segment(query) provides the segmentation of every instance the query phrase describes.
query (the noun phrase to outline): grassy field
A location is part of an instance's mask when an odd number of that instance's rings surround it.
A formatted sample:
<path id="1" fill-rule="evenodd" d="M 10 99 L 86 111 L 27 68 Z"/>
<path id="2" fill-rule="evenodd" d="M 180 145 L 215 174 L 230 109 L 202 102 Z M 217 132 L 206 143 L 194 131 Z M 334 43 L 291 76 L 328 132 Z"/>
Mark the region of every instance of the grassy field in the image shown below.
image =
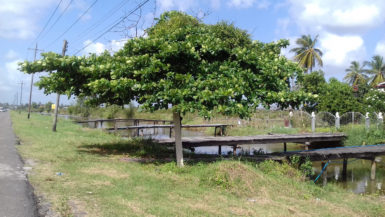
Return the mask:
<path id="1" fill-rule="evenodd" d="M 385 201 L 384 197 L 353 195 L 331 184 L 323 188 L 306 181 L 301 173 L 286 164 L 267 162 L 258 164 L 236 160 L 225 160 L 212 163 L 189 163 L 183 168 L 177 168 L 174 162 L 169 162 L 175 157 L 172 149 L 155 145 L 148 141 L 128 140 L 97 130 L 83 128 L 68 121 L 60 120 L 57 133 L 50 132 L 52 121 L 50 117 L 35 115 L 30 120 L 26 120 L 26 115 L 13 112 L 12 117 L 15 132 L 21 140 L 21 145 L 17 147 L 22 156 L 33 169 L 28 176 L 37 193 L 44 196 L 52 205 L 53 209 L 62 216 L 72 216 L 76 213 L 86 212 L 86 216 L 201 216 L 385 216 Z"/>

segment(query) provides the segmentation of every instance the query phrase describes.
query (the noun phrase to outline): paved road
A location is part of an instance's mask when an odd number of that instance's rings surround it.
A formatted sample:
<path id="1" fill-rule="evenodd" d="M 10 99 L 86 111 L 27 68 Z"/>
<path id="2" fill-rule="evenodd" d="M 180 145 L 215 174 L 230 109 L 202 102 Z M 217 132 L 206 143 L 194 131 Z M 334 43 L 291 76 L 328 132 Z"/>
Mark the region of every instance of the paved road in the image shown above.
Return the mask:
<path id="1" fill-rule="evenodd" d="M 38 216 L 36 207 L 31 189 L 23 169 L 23 163 L 15 148 L 16 140 L 15 136 L 13 132 L 9 112 L 0 112 L 0 217 L 34 217 Z"/>

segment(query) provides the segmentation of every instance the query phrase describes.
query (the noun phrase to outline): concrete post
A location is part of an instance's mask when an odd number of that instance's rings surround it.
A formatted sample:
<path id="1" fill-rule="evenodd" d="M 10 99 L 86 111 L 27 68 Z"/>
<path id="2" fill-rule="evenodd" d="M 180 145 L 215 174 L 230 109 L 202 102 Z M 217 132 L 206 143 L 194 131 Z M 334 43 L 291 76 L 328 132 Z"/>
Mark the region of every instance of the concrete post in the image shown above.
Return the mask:
<path id="1" fill-rule="evenodd" d="M 383 125 L 384 119 L 383 121 L 383 116 L 382 112 L 379 112 L 378 117 L 378 126 L 382 127 Z"/>
<path id="2" fill-rule="evenodd" d="M 179 167 L 183 167 L 184 165 L 183 156 L 183 152 L 181 132 L 181 118 L 179 112 L 175 112 L 173 113 L 173 117 L 175 136 L 175 142 L 176 158 L 177 164 Z"/>
<path id="3" fill-rule="evenodd" d="M 340 117 L 339 112 L 336 112 L 336 116 L 334 117 L 336 117 L 335 121 L 335 125 L 336 129 L 340 129 Z"/>
<path id="4" fill-rule="evenodd" d="M 294 126 L 292 125 L 293 119 L 293 113 L 291 110 L 289 113 L 289 128 L 292 128 Z"/>
<path id="5" fill-rule="evenodd" d="M 367 111 L 365 118 L 365 124 L 366 130 L 369 130 L 370 126 L 370 119 L 369 114 Z"/>
<path id="6" fill-rule="evenodd" d="M 314 112 L 312 112 L 311 115 L 311 125 L 312 131 L 314 134 L 315 130 L 315 127 L 316 117 Z"/>

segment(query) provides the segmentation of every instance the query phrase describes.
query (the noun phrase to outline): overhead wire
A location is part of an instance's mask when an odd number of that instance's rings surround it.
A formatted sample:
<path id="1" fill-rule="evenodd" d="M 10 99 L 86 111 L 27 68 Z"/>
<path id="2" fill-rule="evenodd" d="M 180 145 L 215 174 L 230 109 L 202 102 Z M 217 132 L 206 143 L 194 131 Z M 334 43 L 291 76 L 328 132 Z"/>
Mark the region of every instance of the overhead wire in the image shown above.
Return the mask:
<path id="1" fill-rule="evenodd" d="M 59 16 L 50 27 L 46 32 L 44 36 L 41 37 L 43 37 L 49 33 L 56 24 L 66 12 L 70 6 L 72 4 L 73 0 L 71 0 L 67 5 L 60 15 Z"/>
<path id="2" fill-rule="evenodd" d="M 120 2 L 117 5 L 111 9 L 99 19 L 93 24 L 82 32 L 77 35 L 80 39 L 81 38 L 89 33 L 95 29 L 100 25 L 106 21 L 121 8 L 131 0 L 124 0 Z"/>
<path id="3" fill-rule="evenodd" d="M 101 34 L 96 37 L 96 38 L 80 49 L 73 54 L 74 55 L 78 54 L 81 51 L 88 47 L 97 40 L 99 39 L 104 35 L 109 32 L 118 25 L 122 22 L 128 17 L 130 16 L 138 10 L 143 6 L 149 2 L 151 0 L 146 0 L 139 4 L 125 16 L 119 19 L 116 23 L 106 30 Z"/>
<path id="4" fill-rule="evenodd" d="M 75 21 L 60 35 L 56 38 L 50 43 L 49 44 L 47 47 L 48 48 L 51 46 L 59 39 L 69 31 L 74 26 L 82 19 L 80 18 L 83 18 L 88 12 L 98 1 L 99 0 L 95 0 Z"/>
<path id="5" fill-rule="evenodd" d="M 41 30 L 37 36 L 33 41 L 31 44 L 33 44 L 33 42 L 37 41 L 48 25 L 52 19 L 56 12 L 60 6 L 63 0 L 60 0 L 53 12 L 51 14 L 49 18 L 42 29 Z"/>

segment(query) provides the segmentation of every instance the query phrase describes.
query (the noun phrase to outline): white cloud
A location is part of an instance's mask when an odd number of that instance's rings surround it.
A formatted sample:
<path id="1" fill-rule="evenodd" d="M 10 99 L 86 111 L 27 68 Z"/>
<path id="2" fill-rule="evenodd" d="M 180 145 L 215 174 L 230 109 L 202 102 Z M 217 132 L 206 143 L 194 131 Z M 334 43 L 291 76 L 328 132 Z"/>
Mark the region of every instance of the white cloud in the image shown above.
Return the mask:
<path id="1" fill-rule="evenodd" d="M 86 40 L 83 44 L 84 46 L 88 46 L 83 50 L 83 54 L 87 55 L 91 53 L 100 54 L 104 52 L 107 48 L 106 47 L 103 43 L 98 42 L 94 43 L 90 40 Z"/>
<path id="2" fill-rule="evenodd" d="M 218 9 L 221 7 L 221 0 L 211 0 L 211 6 L 212 8 L 217 10 Z"/>
<path id="3" fill-rule="evenodd" d="M 341 36 L 329 33 L 324 35 L 320 39 L 320 49 L 324 52 L 323 59 L 324 65 L 329 65 L 343 67 L 347 67 L 351 61 L 355 60 L 359 60 L 364 58 L 366 53 L 363 39 L 359 36 Z"/>
<path id="4" fill-rule="evenodd" d="M 255 2 L 255 0 L 229 0 L 228 5 L 230 7 L 243 8 L 247 8 L 252 7 Z"/>
<path id="5" fill-rule="evenodd" d="M 91 40 L 87 40 L 82 44 L 85 46 L 89 45 L 88 47 L 83 50 L 82 54 L 84 55 L 88 55 L 91 53 L 97 54 L 98 55 L 102 53 L 107 50 L 110 52 L 116 52 L 122 48 L 124 48 L 123 47 L 127 41 L 127 39 L 123 39 L 119 40 L 113 40 L 109 42 L 106 44 L 104 44 L 100 42 L 92 43 L 92 41 Z"/>
<path id="6" fill-rule="evenodd" d="M 378 42 L 375 48 L 375 55 L 378 55 L 385 56 L 385 41 L 381 41 L 379 42 Z"/>
<path id="7" fill-rule="evenodd" d="M 5 58 L 10 60 L 15 59 L 19 56 L 19 54 L 13 50 L 12 49 L 10 50 L 5 54 Z"/>
<path id="8" fill-rule="evenodd" d="M 26 39 L 34 36 L 35 32 L 37 28 L 36 23 L 43 11 L 50 7 L 52 3 L 57 1 L 51 0 L 42 0 L 38 1 L 32 0 L 11 0 L 13 1 L 5 0 L 0 0 L 0 37 L 5 38 L 11 38 Z"/>
<path id="9" fill-rule="evenodd" d="M 197 2 L 193 0 L 157 0 L 156 5 L 157 3 L 157 7 L 161 10 L 159 11 L 162 12 L 171 10 L 175 10 L 185 11 L 194 7 L 195 7 Z"/>
<path id="10" fill-rule="evenodd" d="M 257 2 L 257 8 L 260 9 L 268 9 L 270 7 L 271 3 L 270 1 L 266 0 L 261 0 Z"/>
<path id="11" fill-rule="evenodd" d="M 365 31 L 376 26 L 378 26 L 384 23 L 385 15 L 385 2 L 380 0 L 369 1 L 363 0 L 357 0 L 353 1 L 349 0 L 310 0 L 305 2 L 301 0 L 289 0 L 290 4 L 290 14 L 302 31 L 308 33 L 317 33 L 324 30 L 334 33 L 354 34 Z"/>

